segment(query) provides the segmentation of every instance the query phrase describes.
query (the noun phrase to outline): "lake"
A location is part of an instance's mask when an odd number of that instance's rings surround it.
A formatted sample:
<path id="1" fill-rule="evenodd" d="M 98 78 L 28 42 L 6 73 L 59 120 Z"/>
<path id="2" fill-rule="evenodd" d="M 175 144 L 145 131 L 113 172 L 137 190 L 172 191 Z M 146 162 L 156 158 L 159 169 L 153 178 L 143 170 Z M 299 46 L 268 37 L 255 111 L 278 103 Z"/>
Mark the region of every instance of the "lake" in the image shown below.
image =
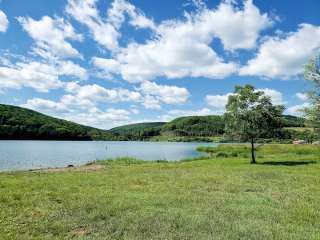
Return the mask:
<path id="1" fill-rule="evenodd" d="M 154 160 L 164 160 L 175 161 L 187 158 L 193 158 L 201 155 L 195 150 L 199 146 L 215 146 L 215 143 L 196 143 L 174 142 L 143 142 L 97 141 L 0 141 L 0 171 L 23 170 L 45 168 L 64 167 L 70 165 L 81 165 L 91 161 L 97 160 L 114 158 L 127 156 L 149 161 Z"/>

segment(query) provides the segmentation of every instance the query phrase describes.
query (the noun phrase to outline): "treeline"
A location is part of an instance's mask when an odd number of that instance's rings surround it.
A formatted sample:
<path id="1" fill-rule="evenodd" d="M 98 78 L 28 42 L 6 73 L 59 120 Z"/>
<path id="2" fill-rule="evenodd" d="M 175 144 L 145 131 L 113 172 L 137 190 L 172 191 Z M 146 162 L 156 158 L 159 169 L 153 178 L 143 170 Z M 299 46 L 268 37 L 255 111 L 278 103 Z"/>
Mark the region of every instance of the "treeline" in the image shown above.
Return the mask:
<path id="1" fill-rule="evenodd" d="M 139 123 L 114 128 L 108 131 L 85 126 L 68 121 L 55 118 L 24 108 L 13 106 L 0 104 L 0 139 L 17 140 L 108 140 L 129 141 L 133 140 L 140 141 L 156 140 L 187 141 L 212 141 L 214 137 L 218 137 L 219 140 L 224 139 L 225 129 L 225 121 L 222 116 L 199 116 L 181 117 L 167 123 L 163 122 Z M 283 128 L 281 132 L 274 136 L 273 138 L 282 140 L 298 138 L 312 141 L 312 130 L 305 128 L 305 119 L 286 115 L 283 118 Z"/>
<path id="2" fill-rule="evenodd" d="M 144 123 L 128 125 L 120 127 L 115 128 L 110 130 L 114 135 L 119 137 L 126 138 L 129 140 L 147 140 L 153 137 L 159 136 L 163 136 L 168 138 L 177 137 L 190 137 L 183 140 L 187 141 L 191 139 L 203 140 L 203 137 L 218 136 L 224 134 L 224 127 L 223 118 L 220 116 L 192 116 L 190 117 L 181 117 L 167 123 L 160 122 L 152 123 Z"/>
<path id="3" fill-rule="evenodd" d="M 225 124 L 222 116 L 191 116 L 189 117 L 181 117 L 174 120 L 162 126 L 161 130 L 163 133 L 167 133 L 172 134 L 176 136 L 182 136 L 195 137 L 197 136 L 204 137 L 222 135 L 224 132 Z"/>
<path id="4" fill-rule="evenodd" d="M 306 125 L 307 124 L 305 119 L 301 117 L 299 117 L 288 115 L 283 115 L 283 125 L 282 123 L 283 127 L 289 128 L 287 127 L 305 127 Z"/>
<path id="5" fill-rule="evenodd" d="M 141 140 L 158 139 L 180 141 L 212 141 L 212 137 L 219 137 L 225 141 L 229 141 L 224 138 L 225 132 L 225 120 L 223 116 L 191 116 L 187 117 L 181 117 L 167 123 L 146 123 L 127 125 L 109 130 L 115 135 L 123 140 Z M 282 119 L 282 130 L 270 136 L 269 140 L 273 139 L 283 141 L 298 138 L 307 140 L 312 134 L 309 129 L 304 130 L 300 130 L 305 128 L 306 124 L 304 118 L 297 117 L 288 115 L 284 115 Z M 159 136 L 163 138 L 154 138 Z M 295 130 L 299 128 L 299 131 Z"/>

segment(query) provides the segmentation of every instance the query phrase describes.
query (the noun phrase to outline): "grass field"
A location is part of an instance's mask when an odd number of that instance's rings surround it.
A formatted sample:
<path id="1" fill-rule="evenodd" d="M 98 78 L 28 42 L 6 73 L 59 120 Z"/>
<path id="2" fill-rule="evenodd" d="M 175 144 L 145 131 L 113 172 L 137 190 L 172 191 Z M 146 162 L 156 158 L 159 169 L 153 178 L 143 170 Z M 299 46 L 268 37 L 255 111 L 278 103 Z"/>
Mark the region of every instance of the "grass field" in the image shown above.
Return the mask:
<path id="1" fill-rule="evenodd" d="M 0 173 L 0 240 L 23 239 L 140 239 L 264 239 L 320 239 L 320 146 L 267 145 L 259 147 L 257 153 L 259 164 L 249 165 L 249 149 L 245 146 L 224 145 L 212 151 L 210 159 L 178 162 L 174 163 L 160 162 L 147 162 L 124 159 L 113 161 L 101 161 L 88 166 L 65 170 L 4 173 Z"/>

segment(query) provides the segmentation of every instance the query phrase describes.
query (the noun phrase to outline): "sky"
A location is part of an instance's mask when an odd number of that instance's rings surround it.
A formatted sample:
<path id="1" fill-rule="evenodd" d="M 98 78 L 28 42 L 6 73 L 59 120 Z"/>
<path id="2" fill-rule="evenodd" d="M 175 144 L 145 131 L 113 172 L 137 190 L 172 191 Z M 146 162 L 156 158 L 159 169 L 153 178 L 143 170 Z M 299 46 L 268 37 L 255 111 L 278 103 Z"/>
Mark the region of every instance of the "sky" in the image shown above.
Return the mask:
<path id="1" fill-rule="evenodd" d="M 135 122 L 168 121 L 180 116 L 223 114 L 228 97 L 233 91 L 235 85 L 251 84 L 271 97 L 274 104 L 285 105 L 285 114 L 300 115 L 299 108 L 308 105 L 304 92 L 310 88 L 311 84 L 303 78 L 303 66 L 313 57 L 320 52 L 320 0 L 243 0 L 165 0 L 157 1 L 135 0 L 0 0 L 0 103 L 25 107 L 53 116 L 104 129 Z"/>

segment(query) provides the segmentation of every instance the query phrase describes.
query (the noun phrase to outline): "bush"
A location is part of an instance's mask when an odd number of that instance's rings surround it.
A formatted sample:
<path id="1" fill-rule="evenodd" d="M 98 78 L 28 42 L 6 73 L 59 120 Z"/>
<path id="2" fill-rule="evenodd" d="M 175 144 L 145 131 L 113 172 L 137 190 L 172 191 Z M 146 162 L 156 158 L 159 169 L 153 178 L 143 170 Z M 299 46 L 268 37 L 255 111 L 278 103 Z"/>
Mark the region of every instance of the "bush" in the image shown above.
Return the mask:
<path id="1" fill-rule="evenodd" d="M 216 155 L 217 158 L 227 158 L 228 156 L 228 154 L 224 152 L 218 152 Z"/>
<path id="2" fill-rule="evenodd" d="M 238 157 L 238 153 L 236 152 L 234 152 L 230 155 L 233 157 Z"/>

